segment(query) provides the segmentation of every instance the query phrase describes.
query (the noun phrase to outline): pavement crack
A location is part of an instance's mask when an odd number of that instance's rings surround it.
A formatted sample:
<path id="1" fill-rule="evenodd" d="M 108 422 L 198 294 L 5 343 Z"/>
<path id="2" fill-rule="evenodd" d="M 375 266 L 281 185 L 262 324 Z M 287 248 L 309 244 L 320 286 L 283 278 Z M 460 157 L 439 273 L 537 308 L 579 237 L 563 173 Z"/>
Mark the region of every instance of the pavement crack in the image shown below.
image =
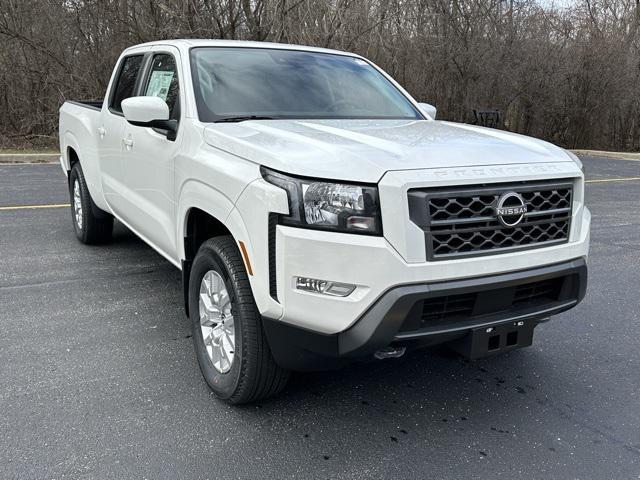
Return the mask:
<path id="1" fill-rule="evenodd" d="M 89 276 L 80 276 L 66 279 L 56 280 L 9 285 L 0 285 L 0 291 L 11 290 L 34 287 L 39 287 L 57 285 L 62 285 L 71 283 L 82 282 L 90 280 L 95 280 L 95 275 Z M 170 264 L 162 263 L 160 264 L 148 265 L 134 269 L 130 269 L 114 274 L 100 274 L 100 279 L 106 279 L 121 278 L 125 276 L 129 277 L 149 275 L 157 273 L 167 269 Z"/>

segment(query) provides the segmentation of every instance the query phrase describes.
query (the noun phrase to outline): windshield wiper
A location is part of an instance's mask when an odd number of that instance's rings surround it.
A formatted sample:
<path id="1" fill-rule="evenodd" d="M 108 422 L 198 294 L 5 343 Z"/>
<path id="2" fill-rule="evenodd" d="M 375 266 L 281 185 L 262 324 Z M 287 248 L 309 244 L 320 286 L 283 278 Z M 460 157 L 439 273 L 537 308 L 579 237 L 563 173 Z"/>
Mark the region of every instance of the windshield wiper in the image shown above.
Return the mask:
<path id="1" fill-rule="evenodd" d="M 252 120 L 274 120 L 275 117 L 266 116 L 252 115 L 244 116 L 228 117 L 219 119 L 214 121 L 214 123 L 237 122 Z"/>

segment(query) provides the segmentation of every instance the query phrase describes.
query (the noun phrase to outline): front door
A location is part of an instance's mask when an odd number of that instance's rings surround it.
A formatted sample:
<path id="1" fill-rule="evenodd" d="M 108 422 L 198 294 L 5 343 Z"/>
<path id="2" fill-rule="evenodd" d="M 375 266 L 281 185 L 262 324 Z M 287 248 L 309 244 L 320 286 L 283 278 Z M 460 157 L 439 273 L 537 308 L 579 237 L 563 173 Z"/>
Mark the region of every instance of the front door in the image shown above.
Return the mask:
<path id="1" fill-rule="evenodd" d="M 175 219 L 174 162 L 182 137 L 182 129 L 178 126 L 177 139 L 168 139 L 166 131 L 143 127 L 138 127 L 127 123 L 124 129 L 122 141 L 124 149 L 122 157 L 121 182 L 123 186 L 122 197 L 119 201 L 122 205 L 117 214 L 150 243 L 174 261 L 178 261 L 176 252 Z M 181 94 L 179 72 L 177 67 L 178 51 L 167 47 L 162 47 L 162 51 L 153 52 L 139 91 L 142 96 L 158 96 L 167 102 L 171 118 L 180 122 L 181 114 Z"/>
<path id="2" fill-rule="evenodd" d="M 127 123 L 122 113 L 121 103 L 125 99 L 134 95 L 137 78 L 140 72 L 144 58 L 143 54 L 135 54 L 123 58 L 118 66 L 116 75 L 110 90 L 109 98 L 105 99 L 101 113 L 101 119 L 97 132 L 99 140 L 99 160 L 103 190 L 107 201 L 112 209 L 117 201 L 118 193 L 121 188 L 119 181 L 123 151 L 122 137 Z"/>

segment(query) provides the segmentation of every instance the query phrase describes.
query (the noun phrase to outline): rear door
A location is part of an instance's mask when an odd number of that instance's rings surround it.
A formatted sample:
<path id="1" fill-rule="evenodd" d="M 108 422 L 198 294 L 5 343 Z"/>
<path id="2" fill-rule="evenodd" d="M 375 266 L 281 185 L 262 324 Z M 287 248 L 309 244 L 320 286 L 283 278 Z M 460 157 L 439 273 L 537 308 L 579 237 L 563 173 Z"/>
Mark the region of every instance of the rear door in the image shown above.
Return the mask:
<path id="1" fill-rule="evenodd" d="M 125 126 L 127 123 L 122 112 L 121 104 L 124 99 L 134 96 L 139 77 L 144 63 L 144 53 L 138 53 L 125 56 L 120 61 L 116 69 L 116 73 L 101 113 L 101 120 L 98 127 L 99 149 L 99 157 L 102 185 L 106 200 L 112 208 L 117 201 L 118 192 L 122 190 L 122 185 L 120 184 L 122 155 L 124 150 L 122 140 Z"/>
<path id="2" fill-rule="evenodd" d="M 142 96 L 156 96 L 163 99 L 169 106 L 170 118 L 178 121 L 178 131 L 175 139 L 168 136 L 166 131 L 127 124 L 124 129 L 123 140 L 125 146 L 119 181 L 123 186 L 121 204 L 116 213 L 149 242 L 176 262 L 174 167 L 174 159 L 178 152 L 183 135 L 181 106 L 184 102 L 183 88 L 184 80 L 181 76 L 179 50 L 168 46 L 158 46 L 153 49 L 145 63 L 138 94 Z"/>

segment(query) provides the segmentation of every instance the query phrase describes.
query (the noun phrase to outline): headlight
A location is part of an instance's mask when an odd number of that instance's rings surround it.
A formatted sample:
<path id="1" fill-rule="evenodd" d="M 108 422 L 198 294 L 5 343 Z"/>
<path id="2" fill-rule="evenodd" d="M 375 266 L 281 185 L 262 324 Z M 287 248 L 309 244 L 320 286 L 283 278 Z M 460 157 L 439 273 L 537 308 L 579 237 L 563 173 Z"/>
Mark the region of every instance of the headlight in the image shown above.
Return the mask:
<path id="1" fill-rule="evenodd" d="M 262 167 L 261 172 L 265 180 L 287 191 L 289 203 L 289 215 L 281 217 L 281 224 L 301 227 L 361 234 L 382 235 L 382 229 L 377 186 L 337 183 L 330 181 L 293 177 Z"/>

